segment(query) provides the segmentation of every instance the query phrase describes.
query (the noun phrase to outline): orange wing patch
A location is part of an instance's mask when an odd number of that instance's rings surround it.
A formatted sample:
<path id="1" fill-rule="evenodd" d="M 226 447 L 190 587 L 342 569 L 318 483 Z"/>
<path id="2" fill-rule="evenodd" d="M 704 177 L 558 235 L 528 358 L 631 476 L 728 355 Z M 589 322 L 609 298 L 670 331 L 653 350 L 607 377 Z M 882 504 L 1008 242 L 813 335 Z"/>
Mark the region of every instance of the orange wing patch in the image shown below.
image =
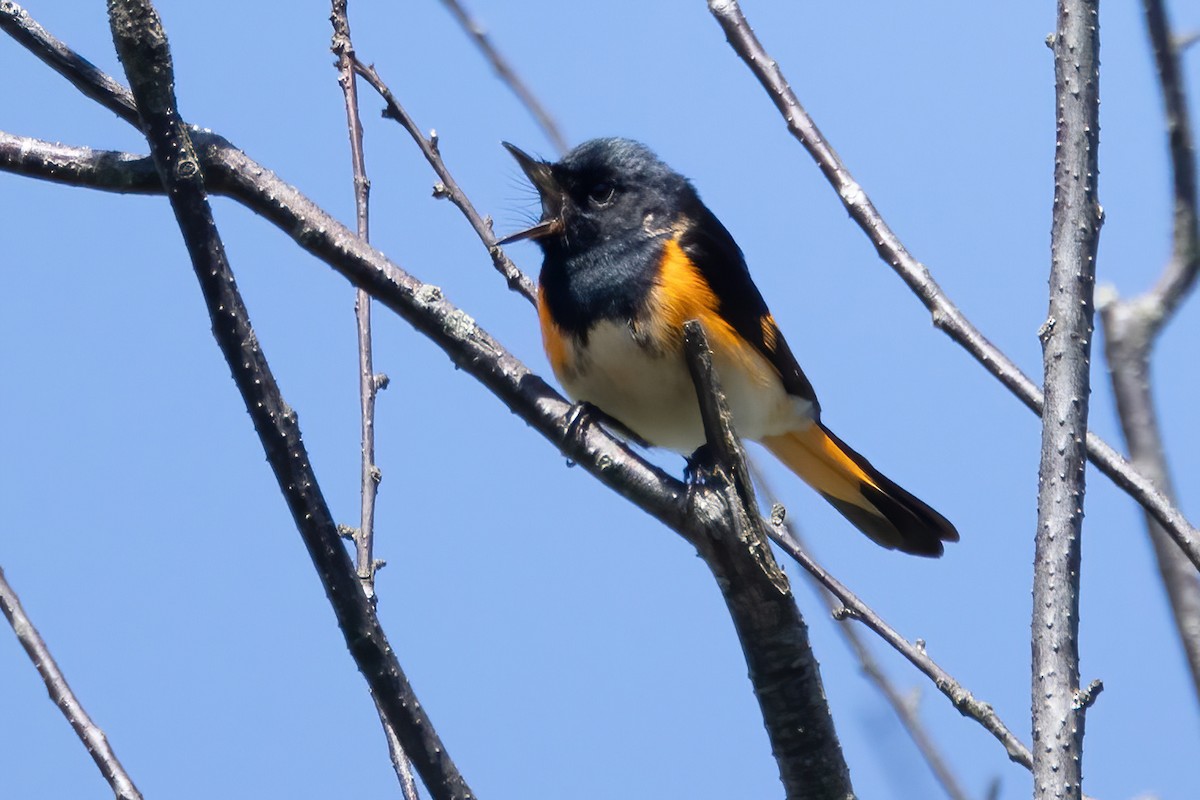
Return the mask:
<path id="1" fill-rule="evenodd" d="M 774 352 L 777 346 L 778 328 L 771 314 L 767 313 L 760 318 L 760 325 L 762 336 L 763 344 L 769 351 Z"/>
<path id="2" fill-rule="evenodd" d="M 539 286 L 537 309 L 543 341 L 544 349 L 555 375 L 561 380 L 563 375 L 569 371 L 568 345 L 563 331 L 552 318 L 543 293 Z"/>

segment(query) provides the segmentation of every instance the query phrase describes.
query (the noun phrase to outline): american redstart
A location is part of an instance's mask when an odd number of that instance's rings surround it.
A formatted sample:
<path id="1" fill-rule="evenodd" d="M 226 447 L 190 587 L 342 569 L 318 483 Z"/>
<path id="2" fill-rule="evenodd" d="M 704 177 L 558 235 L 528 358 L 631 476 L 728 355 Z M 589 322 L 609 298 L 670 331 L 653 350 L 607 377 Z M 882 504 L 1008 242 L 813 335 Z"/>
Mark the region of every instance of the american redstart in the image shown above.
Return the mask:
<path id="1" fill-rule="evenodd" d="M 688 455 L 706 444 L 696 394 L 682 351 L 682 324 L 694 318 L 704 326 L 738 434 L 763 444 L 865 534 L 883 546 L 923 556 L 941 556 L 944 541 L 958 541 L 958 532 L 944 517 L 881 473 L 821 424 L 819 401 L 750 277 L 742 252 L 728 231 L 700 199 L 693 185 L 639 142 L 604 137 L 581 144 L 556 163 L 538 160 L 505 143 L 540 195 L 543 216 L 535 226 L 503 238 L 501 243 L 535 239 L 545 255 L 539 281 L 538 309 L 545 350 L 556 377 L 574 400 L 590 403 L 643 441 Z"/>

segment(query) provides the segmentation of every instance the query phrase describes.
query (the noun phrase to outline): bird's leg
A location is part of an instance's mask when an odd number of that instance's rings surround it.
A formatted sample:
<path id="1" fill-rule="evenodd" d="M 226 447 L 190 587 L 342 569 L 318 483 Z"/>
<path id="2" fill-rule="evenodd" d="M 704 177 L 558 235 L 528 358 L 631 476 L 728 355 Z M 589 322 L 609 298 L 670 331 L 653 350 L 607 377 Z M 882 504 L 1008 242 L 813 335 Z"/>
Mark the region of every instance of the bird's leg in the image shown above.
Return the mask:
<path id="1" fill-rule="evenodd" d="M 565 430 L 565 437 L 583 444 L 583 431 L 586 425 L 593 421 L 592 412 L 598 409 L 586 402 L 573 403 L 568 412 Z"/>
<path id="2" fill-rule="evenodd" d="M 583 425 L 590 422 L 599 424 L 612 433 L 632 443 L 645 448 L 653 446 L 602 409 L 586 401 L 578 401 L 572 407 L 568 415 L 568 420 L 566 432 L 568 436 L 579 436 Z"/>

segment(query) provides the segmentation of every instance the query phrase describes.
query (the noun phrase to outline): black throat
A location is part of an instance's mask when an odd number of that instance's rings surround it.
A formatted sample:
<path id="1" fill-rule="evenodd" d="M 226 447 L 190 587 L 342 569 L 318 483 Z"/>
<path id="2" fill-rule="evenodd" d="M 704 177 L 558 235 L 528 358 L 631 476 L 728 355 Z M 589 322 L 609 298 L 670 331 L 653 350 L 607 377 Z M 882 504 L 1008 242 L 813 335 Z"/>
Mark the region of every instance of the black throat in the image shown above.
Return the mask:
<path id="1" fill-rule="evenodd" d="M 638 318 L 654 285 L 667 235 L 615 236 L 580 252 L 570 252 L 560 240 L 542 242 L 545 253 L 540 279 L 544 301 L 551 318 L 564 332 L 579 338 L 585 343 L 589 332 L 599 321 L 614 320 L 626 324 Z"/>

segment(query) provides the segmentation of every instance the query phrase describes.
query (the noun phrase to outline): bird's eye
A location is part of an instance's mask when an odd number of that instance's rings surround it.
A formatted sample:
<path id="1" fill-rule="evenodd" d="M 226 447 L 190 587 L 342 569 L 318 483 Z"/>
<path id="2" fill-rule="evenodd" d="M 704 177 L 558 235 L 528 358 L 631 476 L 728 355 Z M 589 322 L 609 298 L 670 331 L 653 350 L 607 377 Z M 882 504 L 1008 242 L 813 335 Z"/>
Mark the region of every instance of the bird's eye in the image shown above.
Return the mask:
<path id="1" fill-rule="evenodd" d="M 615 194 L 615 188 L 611 183 L 605 182 L 601 182 L 590 188 L 588 192 L 588 198 L 590 203 L 596 207 L 605 207 L 611 203 Z"/>

